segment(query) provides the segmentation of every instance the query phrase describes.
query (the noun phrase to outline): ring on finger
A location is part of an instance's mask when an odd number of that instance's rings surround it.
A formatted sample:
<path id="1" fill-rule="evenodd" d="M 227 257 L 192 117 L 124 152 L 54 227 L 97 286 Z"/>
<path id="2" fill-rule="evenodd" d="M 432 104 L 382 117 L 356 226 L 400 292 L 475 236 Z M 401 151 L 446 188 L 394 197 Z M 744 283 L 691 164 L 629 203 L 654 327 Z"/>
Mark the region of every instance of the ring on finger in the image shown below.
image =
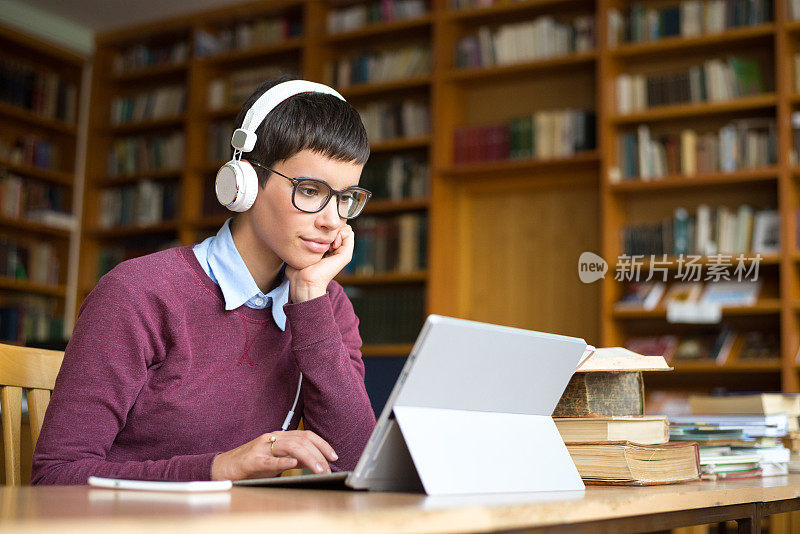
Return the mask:
<path id="1" fill-rule="evenodd" d="M 270 452 L 274 457 L 274 445 L 277 441 L 277 437 L 275 436 L 270 436 L 268 441 L 270 442 Z"/>

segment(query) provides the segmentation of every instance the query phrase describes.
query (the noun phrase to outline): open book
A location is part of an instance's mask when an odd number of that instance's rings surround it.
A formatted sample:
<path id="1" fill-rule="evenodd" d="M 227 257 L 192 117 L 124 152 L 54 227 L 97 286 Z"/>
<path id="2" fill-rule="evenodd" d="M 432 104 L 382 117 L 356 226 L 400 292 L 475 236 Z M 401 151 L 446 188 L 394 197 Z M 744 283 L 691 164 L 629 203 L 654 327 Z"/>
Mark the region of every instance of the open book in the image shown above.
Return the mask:
<path id="1" fill-rule="evenodd" d="M 596 348 L 589 345 L 576 366 L 576 372 L 613 371 L 667 371 L 673 369 L 666 362 L 663 356 L 645 356 L 621 347 Z"/>

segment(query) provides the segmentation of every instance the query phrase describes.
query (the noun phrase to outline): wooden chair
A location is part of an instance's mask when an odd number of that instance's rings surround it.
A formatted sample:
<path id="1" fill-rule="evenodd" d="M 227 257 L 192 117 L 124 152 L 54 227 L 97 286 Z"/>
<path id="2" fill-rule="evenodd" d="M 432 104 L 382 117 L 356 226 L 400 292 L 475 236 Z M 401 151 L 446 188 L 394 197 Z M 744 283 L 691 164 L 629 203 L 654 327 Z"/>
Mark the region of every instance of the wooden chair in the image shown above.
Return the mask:
<path id="1" fill-rule="evenodd" d="M 21 486 L 21 439 L 22 391 L 26 388 L 31 431 L 32 449 L 35 448 L 41 429 L 44 415 L 63 359 L 64 352 L 0 344 L 0 417 L 2 421 L 5 473 L 5 485 Z"/>

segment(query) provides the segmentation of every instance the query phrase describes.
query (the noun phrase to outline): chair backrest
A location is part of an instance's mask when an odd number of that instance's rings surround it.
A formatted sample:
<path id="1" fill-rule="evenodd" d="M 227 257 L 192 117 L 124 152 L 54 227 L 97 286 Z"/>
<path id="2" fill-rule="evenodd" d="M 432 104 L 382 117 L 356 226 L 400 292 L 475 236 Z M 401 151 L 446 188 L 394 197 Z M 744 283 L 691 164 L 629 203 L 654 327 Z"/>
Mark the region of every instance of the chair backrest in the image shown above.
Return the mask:
<path id="1" fill-rule="evenodd" d="M 64 352 L 0 344 L 0 417 L 2 421 L 5 471 L 5 485 L 21 485 L 21 441 L 22 390 L 26 388 L 33 449 L 36 444 L 42 427 L 43 419 L 57 375 L 63 360 Z"/>

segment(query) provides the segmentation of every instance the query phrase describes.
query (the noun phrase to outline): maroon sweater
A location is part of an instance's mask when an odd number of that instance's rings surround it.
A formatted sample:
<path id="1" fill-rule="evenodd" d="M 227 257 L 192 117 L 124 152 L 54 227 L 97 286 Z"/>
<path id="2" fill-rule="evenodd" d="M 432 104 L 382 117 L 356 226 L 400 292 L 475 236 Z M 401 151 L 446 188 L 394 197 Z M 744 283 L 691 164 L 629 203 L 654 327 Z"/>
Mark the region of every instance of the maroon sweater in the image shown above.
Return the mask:
<path id="1" fill-rule="evenodd" d="M 279 430 L 294 400 L 300 371 L 304 374 L 300 399 L 290 429 L 296 428 L 302 415 L 305 426 L 330 443 L 340 458 L 330 465 L 333 471 L 353 469 L 376 423 L 364 386 L 364 367 L 361 359 L 358 320 L 339 283 L 331 282 L 326 295 L 306 302 L 286 305 L 287 331 L 278 329 L 269 311 L 244 307 L 225 312 L 223 294 L 198 263 L 190 246 L 175 248 L 124 262 L 103 277 L 83 303 L 59 373 L 33 458 L 32 484 L 85 484 L 89 475 L 150 480 L 208 480 L 214 455 L 240 446 L 264 433 Z"/>

